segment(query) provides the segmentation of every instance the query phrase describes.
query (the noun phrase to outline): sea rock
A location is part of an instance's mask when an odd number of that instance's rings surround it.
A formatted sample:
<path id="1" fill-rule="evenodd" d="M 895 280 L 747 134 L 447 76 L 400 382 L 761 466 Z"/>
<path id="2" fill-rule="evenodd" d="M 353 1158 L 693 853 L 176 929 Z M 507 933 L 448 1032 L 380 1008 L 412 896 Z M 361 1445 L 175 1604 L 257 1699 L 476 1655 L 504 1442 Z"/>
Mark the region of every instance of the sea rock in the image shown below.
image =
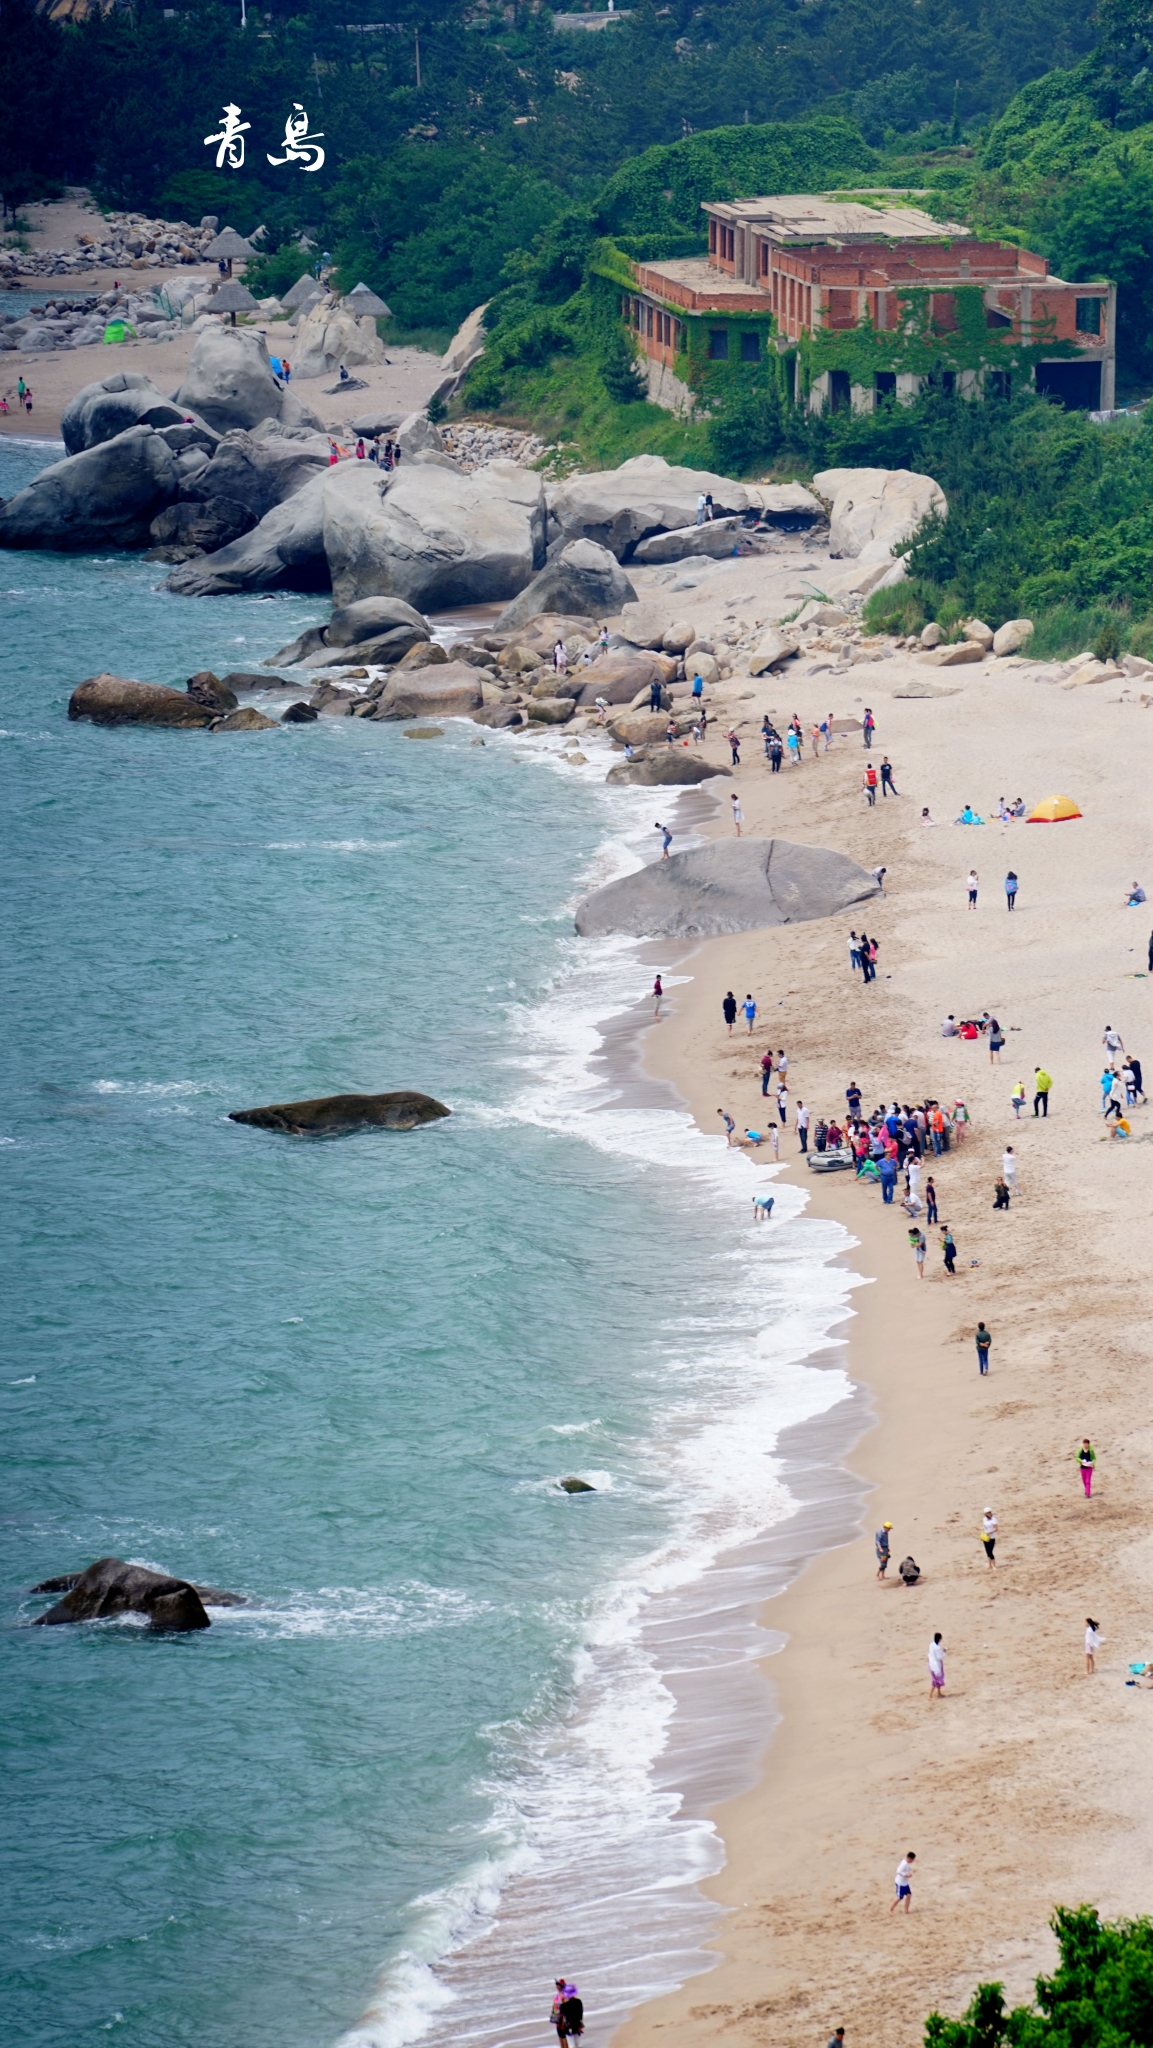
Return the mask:
<path id="1" fill-rule="evenodd" d="M 761 674 L 780 665 L 798 654 L 798 642 L 788 634 L 778 629 L 770 629 L 764 636 L 749 660 L 749 669 L 752 674 Z"/>
<path id="2" fill-rule="evenodd" d="M 372 597 L 333 610 L 327 626 L 308 629 L 269 660 L 271 668 L 303 662 L 317 667 L 337 662 L 365 661 L 384 663 L 400 659 L 418 640 L 430 638 L 430 630 L 424 617 L 404 600 L 394 597 Z"/>
<path id="3" fill-rule="evenodd" d="M 528 720 L 533 723 L 560 724 L 567 722 L 574 714 L 575 704 L 572 698 L 560 696 L 537 697 L 535 693 L 526 706 Z"/>
<path id="4" fill-rule="evenodd" d="M 732 555 L 743 527 L 743 518 L 738 515 L 655 534 L 637 543 L 631 559 L 638 564 L 652 566 L 684 560 L 697 556 L 713 559 L 721 559 Z"/>
<path id="5" fill-rule="evenodd" d="M 63 1598 L 33 1625 L 50 1626 L 109 1618 L 130 1612 L 146 1613 L 153 1631 L 187 1632 L 209 1628 L 211 1622 L 204 1605 L 244 1605 L 241 1597 L 192 1584 L 113 1557 L 98 1560 L 82 1572 L 45 1580 L 31 1590 L 36 1593 L 66 1590 Z"/>
<path id="6" fill-rule="evenodd" d="M 964 628 L 964 639 L 980 646 L 984 653 L 992 649 L 994 641 L 994 631 L 983 621 L 974 618 L 968 622 Z"/>
<path id="7" fill-rule="evenodd" d="M 484 316 L 487 310 L 487 302 L 472 310 L 461 324 L 449 344 L 442 361 L 442 366 L 446 373 L 461 374 L 479 355 L 483 350 L 485 330 L 484 325 Z"/>
<path id="8" fill-rule="evenodd" d="M 795 619 L 791 622 L 794 629 L 810 626 L 821 628 L 844 625 L 850 623 L 850 614 L 838 606 L 810 600 L 803 607 Z"/>
<path id="9" fill-rule="evenodd" d="M 396 665 L 407 672 L 411 670 L 446 664 L 450 657 L 443 646 L 427 638 L 414 643 Z"/>
<path id="10" fill-rule="evenodd" d="M 661 650 L 667 623 L 667 614 L 658 604 L 634 602 L 625 605 L 620 612 L 620 637 L 638 649 Z"/>
<path id="11" fill-rule="evenodd" d="M 139 425 L 42 470 L 30 483 L 0 507 L 0 547 L 81 551 L 106 547 L 133 548 L 147 545 L 151 521 L 176 495 L 179 483 L 175 456 L 159 435 L 147 425 Z"/>
<path id="12" fill-rule="evenodd" d="M 187 694 L 199 705 L 212 712 L 222 713 L 238 709 L 238 699 L 232 688 L 210 671 L 201 671 L 189 678 L 186 685 Z"/>
<path id="13" fill-rule="evenodd" d="M 436 1099 L 415 1091 L 395 1091 L 378 1094 L 346 1094 L 270 1105 L 230 1114 L 230 1121 L 291 1135 L 336 1136 L 373 1128 L 408 1131 L 450 1115 L 449 1109 Z"/>
<path id="14" fill-rule="evenodd" d="M 939 646 L 924 656 L 925 665 L 944 668 L 981 662 L 985 655 L 985 649 L 978 641 L 962 640 L 961 642 Z"/>
<path id="15" fill-rule="evenodd" d="M 548 488 L 549 534 L 555 529 L 568 540 L 590 539 L 609 549 L 619 561 L 628 560 L 638 543 L 652 534 L 690 526 L 695 520 L 698 494 L 712 492 L 716 514 L 744 513 L 750 504 L 745 486 L 710 473 L 673 466 L 657 456 L 643 455 L 629 459 L 616 470 L 576 475 Z"/>
<path id="16" fill-rule="evenodd" d="M 653 682 L 658 680 L 664 687 L 665 673 L 662 662 L 651 652 L 632 652 L 621 650 L 602 655 L 586 669 L 580 670 L 582 702 L 591 703 L 600 696 L 610 705 L 631 705 L 640 692 L 649 690 Z"/>
<path id="17" fill-rule="evenodd" d="M 568 1476 L 558 1481 L 558 1488 L 570 1495 L 589 1493 L 597 1491 L 592 1485 L 574 1476 Z"/>
<path id="18" fill-rule="evenodd" d="M 649 787 L 692 786 L 714 777 L 730 777 L 732 769 L 708 761 L 679 747 L 656 749 L 630 761 L 617 762 L 607 773 L 606 782 L 610 784 L 629 784 Z"/>
<path id="19" fill-rule="evenodd" d="M 420 741 L 439 738 L 444 736 L 444 727 L 431 726 L 409 726 L 404 729 L 403 738 Z"/>
<path id="20" fill-rule="evenodd" d="M 351 422 L 350 431 L 355 435 L 369 440 L 395 433 L 401 422 L 402 416 L 398 411 L 385 411 L 377 409 L 360 415 Z"/>
<path id="21" fill-rule="evenodd" d="M 510 462 L 497 461 L 473 475 L 451 475 L 435 467 L 403 468 L 391 476 L 386 493 L 364 464 L 342 465 L 329 476 L 342 480 L 342 490 L 330 490 L 324 506 L 324 539 L 335 602 L 341 606 L 370 595 L 397 595 L 423 610 L 509 599 L 526 586 L 543 560 L 545 512 L 542 479 Z"/>
<path id="22" fill-rule="evenodd" d="M 445 665 L 424 671 L 403 673 L 397 670 L 389 677 L 378 703 L 375 718 L 382 721 L 425 717 L 444 718 L 469 715 L 481 707 L 483 701 L 478 672 L 462 662 L 450 662 Z"/>
<path id="23" fill-rule="evenodd" d="M 281 715 L 280 723 L 299 724 L 316 722 L 319 716 L 318 711 L 308 703 L 302 700 L 289 705 Z"/>
<path id="24" fill-rule="evenodd" d="M 315 477 L 258 522 L 248 533 L 211 555 L 179 565 L 168 578 L 164 587 L 176 594 L 191 596 L 229 595 L 240 591 L 285 588 L 310 591 L 327 589 L 330 579 L 324 549 L 324 496 L 338 472 L 334 470 Z"/>
<path id="25" fill-rule="evenodd" d="M 698 938 L 818 919 L 842 912 L 877 895 L 879 889 L 871 874 L 846 856 L 820 847 L 796 845 L 782 839 L 723 840 L 655 862 L 594 892 L 577 907 L 576 929 L 587 937 L 619 932 L 637 937 Z"/>
<path id="26" fill-rule="evenodd" d="M 68 456 L 111 440 L 136 424 L 197 436 L 201 445 L 213 446 L 216 438 L 202 421 L 190 429 L 183 424 L 187 410 L 159 391 L 148 377 L 140 373 L 120 371 L 85 387 L 68 402 L 61 416 L 61 433 Z M 197 445 L 192 439 L 178 445 Z"/>
<path id="27" fill-rule="evenodd" d="M 705 686 L 711 686 L 719 680 L 720 672 L 718 662 L 712 654 L 701 652 L 694 656 L 687 654 L 685 658 L 685 673 L 690 685 L 698 674 Z"/>
<path id="28" fill-rule="evenodd" d="M 68 704 L 68 718 L 74 721 L 87 718 L 100 725 L 143 724 L 189 728 L 204 728 L 212 723 L 214 712 L 197 703 L 190 695 L 164 686 L 121 678 L 108 672 L 103 672 L 78 684 Z"/>
<path id="29" fill-rule="evenodd" d="M 1005 656 L 1017 652 L 1031 637 L 1034 629 L 1033 622 L 1027 619 L 1015 619 L 1005 622 L 994 634 L 992 640 L 992 651 L 997 656 Z"/>
<path id="30" fill-rule="evenodd" d="M 616 615 L 625 604 L 635 600 L 636 592 L 611 551 L 586 538 L 568 543 L 503 611 L 496 622 L 496 631 L 513 630 L 540 613 L 574 613 L 589 621 Z"/>
<path id="31" fill-rule="evenodd" d="M 611 721 L 608 727 L 609 734 L 621 744 L 630 744 L 635 747 L 668 742 L 669 713 L 634 710 Z M 685 721 L 673 718 L 677 738 L 682 737 L 687 729 Z"/>
<path id="32" fill-rule="evenodd" d="M 473 722 L 494 729 L 502 729 L 522 726 L 526 722 L 523 711 L 510 703 L 487 704 L 469 714 Z"/>
<path id="33" fill-rule="evenodd" d="M 180 502 L 168 505 L 152 520 L 149 531 L 152 544 L 162 547 L 195 547 L 207 554 L 216 552 L 239 538 L 256 524 L 254 516 L 245 505 L 226 498 L 215 498 L 207 502 Z"/>
<path id="34" fill-rule="evenodd" d="M 175 402 L 182 410 L 192 410 L 221 434 L 232 428 L 254 428 L 263 420 L 280 420 L 283 391 L 271 369 L 267 346 L 262 336 L 252 330 L 214 324 L 200 332 Z"/>
<path id="35" fill-rule="evenodd" d="M 212 729 L 216 733 L 225 732 L 254 731 L 275 729 L 277 722 L 265 716 L 252 706 L 239 709 L 218 720 Z"/>
<path id="36" fill-rule="evenodd" d="M 235 693 L 246 692 L 269 691 L 277 688 L 288 689 L 295 686 L 285 678 L 267 675 L 261 672 L 233 671 L 225 675 L 221 680 L 221 687 Z"/>
<path id="37" fill-rule="evenodd" d="M 909 538 L 927 516 L 947 517 L 948 505 L 943 491 L 933 478 L 908 470 L 858 469 L 830 469 L 814 476 L 814 487 L 831 505 L 829 552 L 834 557 L 854 557 L 867 564 L 887 561 L 899 543 Z"/>
<path id="38" fill-rule="evenodd" d="M 296 493 L 307 481 L 329 468 L 328 442 L 323 436 L 301 431 L 289 435 L 272 419 L 263 421 L 255 430 L 233 429 L 221 438 L 209 462 L 197 471 L 194 479 L 181 485 L 181 498 L 195 501 L 228 500 L 244 506 L 252 516 L 248 524 L 255 524 L 277 505 Z"/>

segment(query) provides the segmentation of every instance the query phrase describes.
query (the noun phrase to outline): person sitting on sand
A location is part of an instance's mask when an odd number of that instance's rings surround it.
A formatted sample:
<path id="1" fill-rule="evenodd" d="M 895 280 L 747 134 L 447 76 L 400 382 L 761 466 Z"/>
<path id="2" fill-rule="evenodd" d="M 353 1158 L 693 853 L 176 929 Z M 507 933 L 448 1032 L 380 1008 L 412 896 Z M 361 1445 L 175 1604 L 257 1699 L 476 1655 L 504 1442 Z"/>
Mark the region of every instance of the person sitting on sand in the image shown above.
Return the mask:
<path id="1" fill-rule="evenodd" d="M 1127 908 L 1142 904 L 1146 901 L 1146 893 L 1139 883 L 1135 881 L 1127 898 Z"/>
<path id="2" fill-rule="evenodd" d="M 898 1574 L 905 1586 L 910 1587 L 916 1584 L 921 1576 L 919 1567 L 911 1556 L 904 1558 L 898 1568 Z"/>
<path id="3" fill-rule="evenodd" d="M 982 817 L 974 812 L 971 806 L 967 803 L 964 807 L 962 812 L 954 822 L 959 825 L 983 825 L 984 821 Z"/>

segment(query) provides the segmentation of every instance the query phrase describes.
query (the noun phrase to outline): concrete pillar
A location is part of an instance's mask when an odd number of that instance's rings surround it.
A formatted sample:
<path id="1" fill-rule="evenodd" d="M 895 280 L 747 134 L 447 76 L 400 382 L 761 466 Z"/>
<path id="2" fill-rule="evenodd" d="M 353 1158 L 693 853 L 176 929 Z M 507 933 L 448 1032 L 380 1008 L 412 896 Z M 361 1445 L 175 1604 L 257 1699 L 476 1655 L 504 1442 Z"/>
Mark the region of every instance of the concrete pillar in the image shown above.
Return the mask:
<path id="1" fill-rule="evenodd" d="M 872 412 L 874 408 L 874 394 L 871 387 L 853 383 L 850 387 L 851 410 L 855 414 L 864 414 Z"/>
<path id="2" fill-rule="evenodd" d="M 1106 342 L 1101 371 L 1101 410 L 1111 410 L 1115 407 L 1116 335 L 1117 294 L 1115 286 L 1110 285 L 1106 305 Z"/>
<path id="3" fill-rule="evenodd" d="M 828 372 L 824 372 L 813 380 L 808 401 L 808 411 L 818 415 L 828 406 L 830 397 L 830 377 Z"/>
<path id="4" fill-rule="evenodd" d="M 909 405 L 916 399 L 920 392 L 922 380 L 919 375 L 911 373 L 898 373 L 896 380 L 896 397 L 898 404 Z"/>

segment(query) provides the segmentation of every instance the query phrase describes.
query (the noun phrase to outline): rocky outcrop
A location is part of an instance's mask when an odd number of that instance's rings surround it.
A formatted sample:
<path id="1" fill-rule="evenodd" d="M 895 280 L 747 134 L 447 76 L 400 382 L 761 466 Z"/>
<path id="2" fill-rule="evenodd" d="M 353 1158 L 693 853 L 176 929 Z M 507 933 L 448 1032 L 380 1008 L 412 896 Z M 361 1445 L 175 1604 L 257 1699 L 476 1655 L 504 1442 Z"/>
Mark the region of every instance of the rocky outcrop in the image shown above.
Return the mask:
<path id="1" fill-rule="evenodd" d="M 587 937 L 619 932 L 637 937 L 699 938 L 819 919 L 843 911 L 878 894 L 874 877 L 847 857 L 824 848 L 796 845 L 780 839 L 746 839 L 721 841 L 654 863 L 593 893 L 577 907 L 576 930 Z"/>
<path id="2" fill-rule="evenodd" d="M 68 705 L 68 718 L 74 721 L 87 718 L 100 725 L 143 724 L 187 728 L 203 728 L 211 724 L 218 713 L 201 705 L 193 696 L 164 686 L 117 677 L 107 671 L 81 682 L 73 692 Z"/>
<path id="3" fill-rule="evenodd" d="M 639 564 L 653 566 L 698 556 L 716 559 L 731 556 L 736 549 L 744 523 L 741 516 L 732 516 L 651 535 L 637 544 L 631 559 Z"/>
<path id="4" fill-rule="evenodd" d="M 182 426 L 188 409 L 163 394 L 143 373 L 120 371 L 85 387 L 69 401 L 61 417 L 61 433 L 68 456 L 99 445 L 140 424 L 162 429 Z M 206 432 L 205 423 L 197 423 Z"/>
<path id="5" fill-rule="evenodd" d="M 308 666 L 388 664 L 398 661 L 419 643 L 430 641 L 430 630 L 424 617 L 404 600 L 394 597 L 371 597 L 334 610 L 327 626 L 308 629 L 269 660 L 269 667 L 302 663 Z"/>
<path id="6" fill-rule="evenodd" d="M 622 649 L 600 656 L 588 669 L 579 671 L 582 685 L 580 694 L 582 702 L 591 703 L 599 697 L 611 705 L 630 705 L 640 692 L 650 689 L 654 681 L 659 681 L 663 687 L 666 679 L 663 666 L 653 654 L 641 651 L 627 651 Z"/>
<path id="7" fill-rule="evenodd" d="M 165 587 L 176 594 L 192 596 L 226 595 L 242 591 L 279 589 L 324 590 L 329 586 L 329 572 L 324 550 L 324 495 L 336 470 L 316 476 L 289 499 L 275 507 L 246 534 L 218 552 L 180 565 L 169 575 Z"/>
<path id="8" fill-rule="evenodd" d="M 798 481 L 785 484 L 752 483 L 746 486 L 751 509 L 758 512 L 762 520 L 769 524 L 780 524 L 790 528 L 809 526 L 825 521 L 827 514 L 822 501 Z"/>
<path id="9" fill-rule="evenodd" d="M 408 1131 L 449 1116 L 450 1110 L 436 1099 L 414 1091 L 396 1091 L 379 1094 L 346 1094 L 271 1105 L 230 1114 L 230 1121 L 291 1135 L 337 1136 L 373 1128 Z"/>
<path id="10" fill-rule="evenodd" d="M 1028 619 L 1016 619 L 1007 621 L 993 633 L 992 650 L 996 656 L 1003 656 L 1017 652 L 1031 638 L 1034 628 L 1033 622 Z"/>
<path id="11" fill-rule="evenodd" d="M 381 721 L 431 717 L 440 718 L 469 715 L 483 703 L 480 672 L 464 662 L 449 662 L 443 665 L 418 671 L 395 670 L 378 699 L 374 718 Z"/>
<path id="12" fill-rule="evenodd" d="M 504 631 L 519 627 L 537 614 L 569 613 L 593 620 L 615 616 L 624 604 L 636 600 L 635 590 L 610 550 L 584 538 L 567 544 L 499 615 L 495 630 Z"/>
<path id="13" fill-rule="evenodd" d="M 335 603 L 344 605 L 366 596 L 397 595 L 421 610 L 510 599 L 524 588 L 543 561 L 545 509 L 541 477 L 507 462 L 494 462 L 474 476 L 451 474 L 431 465 L 396 471 L 386 485 L 365 464 L 345 465 L 329 474 L 335 479 L 347 478 L 342 491 L 330 491 L 324 507 L 324 539 Z"/>
<path id="14" fill-rule="evenodd" d="M 667 747 L 640 755 L 631 760 L 619 762 L 609 770 L 606 780 L 609 784 L 628 784 L 646 787 L 694 786 L 712 777 L 729 777 L 732 769 L 708 761 L 679 747 Z"/>
<path id="15" fill-rule="evenodd" d="M 0 547 L 79 551 L 108 547 L 133 548 L 147 545 L 152 519 L 176 497 L 178 485 L 176 458 L 159 434 L 147 425 L 136 425 L 109 439 L 43 469 L 32 482 L 0 507 Z"/>
<path id="16" fill-rule="evenodd" d="M 772 627 L 761 639 L 749 662 L 750 674 L 761 674 L 775 668 L 798 653 L 798 642 L 788 634 Z"/>
<path id="17" fill-rule="evenodd" d="M 322 422 L 298 395 L 279 383 L 272 371 L 265 339 L 253 330 L 214 325 L 202 331 L 195 345 L 184 379 L 176 394 L 175 403 L 183 411 L 194 412 L 220 434 L 234 428 L 253 429 L 266 420 L 278 421 L 283 427 L 309 426 L 322 432 Z"/>
<path id="18" fill-rule="evenodd" d="M 335 309 L 329 301 L 315 306 L 301 317 L 297 326 L 292 355 L 293 374 L 298 377 L 315 378 L 339 369 L 342 362 L 349 368 L 370 364 L 383 364 L 387 357 L 376 331 L 375 321 L 367 316 L 359 320 L 353 315 Z"/>
<path id="19" fill-rule="evenodd" d="M 747 512 L 750 498 L 744 486 L 730 479 L 669 464 L 659 457 L 646 455 L 632 458 L 615 470 L 574 476 L 548 488 L 549 540 L 556 531 L 568 540 L 588 538 L 609 549 L 619 561 L 628 561 L 638 543 L 653 534 L 689 527 L 695 522 L 698 495 L 712 493 L 715 516 Z"/>
<path id="20" fill-rule="evenodd" d="M 238 709 L 218 719 L 213 728 L 214 733 L 228 733 L 244 731 L 261 731 L 275 729 L 277 721 L 270 719 L 253 707 L 249 706 Z"/>
<path id="21" fill-rule="evenodd" d="M 98 1560 L 82 1572 L 46 1580 L 31 1589 L 33 1593 L 63 1592 L 65 1596 L 33 1625 L 51 1626 L 105 1619 L 132 1612 L 146 1614 L 151 1628 L 156 1631 L 189 1632 L 210 1627 L 206 1606 L 236 1606 L 245 1604 L 242 1596 L 192 1584 L 113 1557 Z"/>
<path id="22" fill-rule="evenodd" d="M 927 516 L 947 517 L 948 507 L 943 491 L 931 477 L 910 471 L 864 468 L 827 470 L 814 476 L 814 487 L 830 505 L 829 553 L 834 557 L 850 557 L 867 564 L 887 562 L 901 542 L 911 537 Z"/>
<path id="23" fill-rule="evenodd" d="M 256 524 L 255 518 L 245 505 L 224 497 L 217 497 L 207 502 L 179 502 L 166 506 L 151 522 L 149 532 L 152 543 L 159 547 L 196 548 L 207 554 L 218 551 L 238 539 Z"/>
<path id="24" fill-rule="evenodd" d="M 243 506 L 250 515 L 249 526 L 256 523 L 315 477 L 329 470 L 329 452 L 326 437 L 298 428 L 289 433 L 276 421 L 266 420 L 253 430 L 233 429 L 221 438 L 210 460 L 179 488 L 181 499 L 201 503 L 224 500 Z"/>
<path id="25" fill-rule="evenodd" d="M 590 1484 L 574 1476 L 567 1476 L 558 1481 L 558 1487 L 570 1495 L 592 1493 L 597 1490 Z"/>
<path id="26" fill-rule="evenodd" d="M 199 671 L 187 680 L 186 689 L 189 696 L 204 709 L 220 715 L 238 709 L 238 699 L 231 685 L 224 682 L 211 671 Z"/>

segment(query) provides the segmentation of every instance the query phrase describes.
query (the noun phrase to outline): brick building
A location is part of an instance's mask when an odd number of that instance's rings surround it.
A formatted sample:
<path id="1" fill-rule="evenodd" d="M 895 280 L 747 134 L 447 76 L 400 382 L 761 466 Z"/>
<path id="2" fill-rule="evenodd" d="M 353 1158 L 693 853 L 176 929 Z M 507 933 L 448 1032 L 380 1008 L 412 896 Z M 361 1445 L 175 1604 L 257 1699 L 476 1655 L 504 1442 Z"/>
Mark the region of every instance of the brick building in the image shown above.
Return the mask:
<path id="1" fill-rule="evenodd" d="M 674 410 L 690 405 L 709 382 L 707 365 L 754 365 L 776 354 L 789 396 L 813 409 L 868 408 L 887 401 L 910 399 L 930 377 L 970 397 L 1032 383 L 1070 406 L 1097 410 L 1114 405 L 1116 289 L 1104 281 L 1074 283 L 1050 276 L 1047 260 L 1013 245 L 979 239 L 957 224 L 942 223 L 914 207 L 855 197 L 792 195 L 702 203 L 708 222 L 708 256 L 632 263 L 621 309 L 648 364 L 650 396 Z M 621 282 L 621 256 L 600 273 Z"/>

